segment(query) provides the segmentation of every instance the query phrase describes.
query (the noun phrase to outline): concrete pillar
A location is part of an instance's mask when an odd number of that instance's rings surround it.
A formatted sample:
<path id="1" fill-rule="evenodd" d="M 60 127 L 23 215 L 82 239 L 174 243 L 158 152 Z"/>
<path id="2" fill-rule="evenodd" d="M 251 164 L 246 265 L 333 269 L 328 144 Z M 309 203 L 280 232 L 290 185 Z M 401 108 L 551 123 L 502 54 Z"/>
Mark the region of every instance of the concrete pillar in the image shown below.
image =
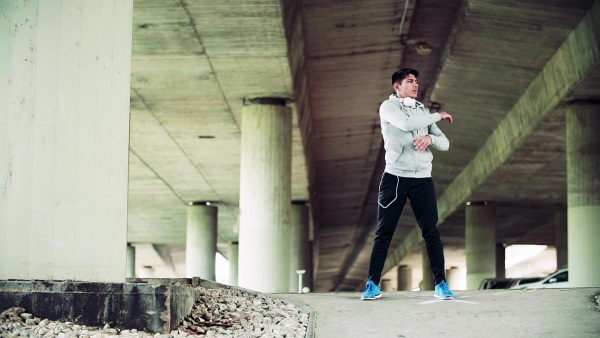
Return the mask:
<path id="1" fill-rule="evenodd" d="M 214 281 L 216 279 L 215 272 L 215 264 L 217 249 L 217 215 L 218 211 L 217 207 L 212 206 L 205 202 L 200 202 L 189 205 L 187 209 L 186 259 L 186 277 L 202 277 L 200 278 Z"/>
<path id="2" fill-rule="evenodd" d="M 562 269 L 568 267 L 568 234 L 567 219 L 567 215 L 566 211 L 561 211 L 556 213 L 555 217 L 556 229 L 556 249 L 557 265 L 557 269 Z"/>
<path id="3" fill-rule="evenodd" d="M 434 278 L 427 251 L 426 246 L 423 246 L 421 250 L 422 250 L 422 259 L 423 277 L 420 288 L 421 291 L 426 290 L 434 290 L 435 286 Z"/>
<path id="4" fill-rule="evenodd" d="M 302 287 L 307 286 L 308 264 L 307 266 L 309 227 L 309 218 L 308 207 L 305 201 L 294 201 L 291 206 L 290 248 L 290 266 L 289 273 L 290 275 L 289 292 L 299 292 L 299 277 L 297 273 L 298 270 L 303 270 L 305 271 L 302 277 Z"/>
<path id="5" fill-rule="evenodd" d="M 158 278 L 156 271 L 153 266 L 144 266 L 140 269 L 139 274 L 139 278 Z"/>
<path id="6" fill-rule="evenodd" d="M 247 101 L 242 111 L 240 201 L 239 258 L 239 286 L 261 292 L 287 292 L 289 288 L 290 241 L 291 179 L 291 139 L 292 113 L 284 99 L 274 98 L 260 98 Z"/>
<path id="7" fill-rule="evenodd" d="M 467 269 L 467 289 L 478 289 L 480 284 L 483 279 L 496 277 L 496 242 L 495 207 L 485 202 L 467 202 L 466 211 L 466 236 L 465 241 Z"/>
<path id="8" fill-rule="evenodd" d="M 505 245 L 502 243 L 497 243 L 496 246 L 496 278 L 505 278 L 506 274 L 505 261 L 506 260 Z"/>
<path id="9" fill-rule="evenodd" d="M 406 265 L 400 265 L 397 269 L 397 290 L 400 291 L 409 291 L 413 289 L 412 284 L 412 268 L 411 268 Z"/>
<path id="10" fill-rule="evenodd" d="M 126 256 L 127 262 L 127 270 L 126 277 L 129 278 L 135 278 L 135 247 L 128 243 L 127 245 L 127 249 L 126 253 L 127 257 Z"/>
<path id="11" fill-rule="evenodd" d="M 580 101 L 568 105 L 566 122 L 567 136 L 567 184 L 568 210 L 567 214 L 568 226 L 568 253 L 569 283 L 571 287 L 600 287 L 600 246 L 598 242 L 600 238 L 600 178 L 600 133 L 600 102 L 586 102 Z"/>
<path id="12" fill-rule="evenodd" d="M 457 268 L 459 267 L 454 266 L 449 269 L 446 270 L 446 278 L 447 282 L 452 290 L 458 290 L 463 289 L 465 288 L 464 283 L 465 278 L 464 273 L 461 273 L 461 269 Z"/>
<path id="13" fill-rule="evenodd" d="M 230 242 L 229 245 L 228 250 L 229 272 L 229 285 L 234 286 L 238 286 L 238 267 L 239 269 L 238 260 L 238 255 L 239 247 L 238 242 Z"/>
<path id="14" fill-rule="evenodd" d="M 311 239 L 308 244 L 307 263 L 306 284 L 306 288 L 307 286 L 309 290 L 314 290 L 314 279 L 313 275 L 314 271 L 313 257 L 314 257 L 313 253 L 314 243 Z"/>
<path id="15" fill-rule="evenodd" d="M 0 192 L 0 279 L 44 279 L 107 282 L 124 282 L 126 277 L 127 210 L 129 125 L 132 13 L 132 0 L 106 2 L 102 0 L 78 1 L 28 1 L 2 0 L 0 11 Z"/>

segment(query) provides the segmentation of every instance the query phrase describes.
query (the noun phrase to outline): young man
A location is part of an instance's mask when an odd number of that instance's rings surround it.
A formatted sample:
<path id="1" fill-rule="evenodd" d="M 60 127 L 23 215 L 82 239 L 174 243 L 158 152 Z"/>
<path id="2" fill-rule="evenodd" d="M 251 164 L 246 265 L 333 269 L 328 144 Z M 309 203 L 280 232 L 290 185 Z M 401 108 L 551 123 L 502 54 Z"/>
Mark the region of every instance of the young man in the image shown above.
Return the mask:
<path id="1" fill-rule="evenodd" d="M 381 297 L 379 285 L 389 246 L 405 203 L 408 197 L 425 241 L 428 255 L 435 279 L 435 296 L 444 299 L 450 299 L 454 297 L 445 280 L 445 266 L 443 248 L 437 228 L 438 214 L 435 190 L 431 174 L 433 156 L 430 147 L 445 152 L 449 147 L 449 141 L 435 123 L 443 119 L 452 124 L 452 116 L 446 112 L 430 114 L 423 104 L 415 100 L 418 93 L 418 71 L 407 67 L 393 72 L 392 81 L 394 92 L 380 107 L 379 111 L 384 142 L 386 167 L 379 188 L 377 220 L 378 224 L 371 253 L 369 265 L 369 277 L 360 299 L 369 300 Z"/>

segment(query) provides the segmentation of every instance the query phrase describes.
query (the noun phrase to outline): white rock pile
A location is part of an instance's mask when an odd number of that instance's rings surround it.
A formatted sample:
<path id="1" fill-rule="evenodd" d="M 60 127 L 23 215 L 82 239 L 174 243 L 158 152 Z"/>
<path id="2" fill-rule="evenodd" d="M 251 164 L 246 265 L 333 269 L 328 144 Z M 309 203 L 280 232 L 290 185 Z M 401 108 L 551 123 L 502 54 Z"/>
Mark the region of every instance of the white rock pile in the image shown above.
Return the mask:
<path id="1" fill-rule="evenodd" d="M 261 294 L 253 294 L 234 289 L 207 289 L 200 287 L 196 287 L 196 300 L 193 309 L 184 319 L 177 330 L 172 331 L 168 334 L 150 333 L 133 329 L 117 328 L 111 328 L 108 323 L 103 327 L 92 327 L 69 322 L 61 322 L 37 318 L 20 307 L 9 308 L 0 314 L 0 338 L 117 338 L 164 338 L 209 337 L 214 338 L 237 337 L 248 338 L 255 337 L 274 338 L 285 337 L 302 338 L 306 336 L 309 314 L 301 311 L 292 304 Z"/>

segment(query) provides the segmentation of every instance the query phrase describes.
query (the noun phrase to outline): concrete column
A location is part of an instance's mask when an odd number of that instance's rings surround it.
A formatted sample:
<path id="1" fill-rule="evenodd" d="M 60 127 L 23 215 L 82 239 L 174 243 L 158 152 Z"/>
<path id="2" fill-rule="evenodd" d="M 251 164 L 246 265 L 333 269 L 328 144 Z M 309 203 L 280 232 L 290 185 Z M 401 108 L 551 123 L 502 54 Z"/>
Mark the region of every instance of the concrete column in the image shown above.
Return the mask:
<path id="1" fill-rule="evenodd" d="M 139 278 L 157 278 L 157 275 L 155 269 L 151 266 L 143 266 L 140 270 L 139 274 Z"/>
<path id="2" fill-rule="evenodd" d="M 309 227 L 309 218 L 308 207 L 305 201 L 294 201 L 291 206 L 290 250 L 290 266 L 289 273 L 290 275 L 289 292 L 298 292 L 299 288 L 299 277 L 297 273 L 298 270 L 305 270 L 305 272 L 302 276 L 302 287 L 308 286 L 307 284 L 308 264 L 307 266 Z"/>
<path id="3" fill-rule="evenodd" d="M 127 245 L 127 249 L 126 253 L 127 257 L 127 270 L 126 277 L 129 278 L 135 278 L 135 247 L 128 243 Z"/>
<path id="4" fill-rule="evenodd" d="M 124 282 L 126 277 L 127 210 L 129 125 L 132 13 L 132 0 L 106 2 L 102 0 L 78 1 L 28 1 L 2 0 L 0 7 L 0 178 L 0 279 L 44 279 L 107 282 Z"/>
<path id="5" fill-rule="evenodd" d="M 422 258 L 423 278 L 420 287 L 421 291 L 426 290 L 434 290 L 435 286 L 434 277 L 426 247 L 427 246 L 423 246 L 421 250 L 422 250 Z"/>
<path id="6" fill-rule="evenodd" d="M 505 278 L 506 274 L 505 261 L 506 260 L 505 247 L 503 243 L 497 243 L 496 246 L 496 278 Z"/>
<path id="7" fill-rule="evenodd" d="M 412 286 L 412 269 L 406 265 L 400 265 L 397 269 L 397 290 L 400 291 L 409 291 L 413 289 Z"/>
<path id="8" fill-rule="evenodd" d="M 567 117 L 566 121 L 567 137 L 567 178 L 568 210 L 567 214 L 568 226 L 568 253 L 569 283 L 571 287 L 600 287 L 600 246 L 598 242 L 600 238 L 600 178 L 600 127 L 600 102 L 576 102 L 567 106 Z"/>
<path id="9" fill-rule="evenodd" d="M 238 267 L 239 269 L 238 260 L 238 255 L 239 247 L 238 242 L 231 242 L 228 247 L 229 275 L 229 285 L 234 286 L 238 286 Z"/>
<path id="10" fill-rule="evenodd" d="M 310 288 L 309 289 L 309 290 L 313 290 L 314 289 L 314 285 L 313 270 L 314 269 L 313 258 L 314 243 L 311 239 L 308 244 L 307 263 L 306 283 L 306 287 Z"/>
<path id="11" fill-rule="evenodd" d="M 461 273 L 461 269 L 458 269 L 460 268 L 454 266 L 449 269 L 446 270 L 446 278 L 447 282 L 452 290 L 460 290 L 465 288 L 465 278 L 464 273 Z"/>
<path id="12" fill-rule="evenodd" d="M 556 229 L 556 249 L 557 265 L 557 269 L 562 269 L 568 267 L 568 234 L 567 219 L 567 215 L 566 211 L 561 211 L 556 213 L 555 217 Z"/>
<path id="13" fill-rule="evenodd" d="M 259 98 L 247 101 L 242 111 L 240 201 L 239 258 L 239 286 L 261 292 L 288 292 L 289 286 L 290 240 L 291 178 L 291 141 L 292 111 L 285 104 L 285 100 L 277 98 Z"/>
<path id="14" fill-rule="evenodd" d="M 189 205 L 187 209 L 186 259 L 186 277 L 202 277 L 200 278 L 214 281 L 216 279 L 215 272 L 215 263 L 217 248 L 217 217 L 218 209 L 204 202 Z"/>
<path id="15" fill-rule="evenodd" d="M 465 241 L 467 269 L 467 289 L 478 289 L 480 284 L 484 278 L 496 278 L 496 242 L 495 207 L 485 202 L 468 202 L 466 208 L 466 236 Z"/>

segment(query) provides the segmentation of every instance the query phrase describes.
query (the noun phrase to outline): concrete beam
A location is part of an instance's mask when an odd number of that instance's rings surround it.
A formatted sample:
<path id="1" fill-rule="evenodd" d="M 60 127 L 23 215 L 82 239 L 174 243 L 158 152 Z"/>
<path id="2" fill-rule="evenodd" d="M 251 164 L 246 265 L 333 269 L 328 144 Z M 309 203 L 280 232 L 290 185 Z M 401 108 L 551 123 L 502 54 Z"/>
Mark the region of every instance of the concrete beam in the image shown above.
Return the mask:
<path id="1" fill-rule="evenodd" d="M 600 63 L 600 2 L 596 1 L 578 25 L 569 35 L 526 90 L 471 161 L 448 187 L 438 201 L 438 212 L 440 224 L 460 207 L 476 189 L 486 181 L 494 171 L 498 169 L 547 116 L 554 111 L 557 107 Z M 389 254 L 383 272 L 385 273 L 398 264 L 406 255 L 423 242 L 419 228 L 415 227 L 402 243 Z"/>

